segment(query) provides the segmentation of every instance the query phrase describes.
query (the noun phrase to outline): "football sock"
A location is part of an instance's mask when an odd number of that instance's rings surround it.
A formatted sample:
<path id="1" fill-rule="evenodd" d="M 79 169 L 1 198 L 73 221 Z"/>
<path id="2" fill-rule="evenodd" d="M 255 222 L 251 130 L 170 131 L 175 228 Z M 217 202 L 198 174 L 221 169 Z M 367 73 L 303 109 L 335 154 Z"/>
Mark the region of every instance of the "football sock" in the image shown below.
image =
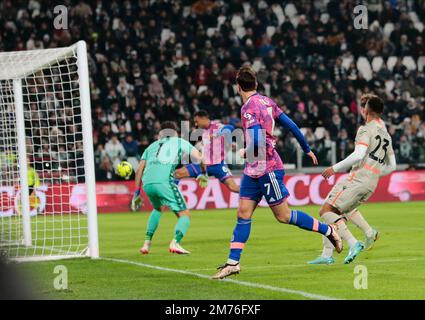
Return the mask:
<path id="1" fill-rule="evenodd" d="M 324 258 L 328 258 L 332 257 L 334 249 L 334 247 L 330 241 L 327 237 L 323 236 L 323 247 L 321 256 Z"/>
<path id="2" fill-rule="evenodd" d="M 161 218 L 161 212 L 157 210 L 153 209 L 151 213 L 148 220 L 146 233 L 145 240 L 152 240 L 152 238 L 158 226 L 160 218 Z"/>
<path id="3" fill-rule="evenodd" d="M 188 229 L 190 224 L 190 220 L 189 216 L 183 215 L 180 217 L 179 217 L 177 222 L 175 226 L 175 235 L 174 239 L 175 239 L 178 244 L 182 239 L 186 233 Z"/>
<path id="4" fill-rule="evenodd" d="M 372 228 L 364 218 L 362 214 L 356 209 L 347 214 L 345 214 L 347 220 L 351 220 L 355 225 L 363 231 L 366 236 L 371 237 L 373 234 L 373 230 Z"/>
<path id="5" fill-rule="evenodd" d="M 301 211 L 297 210 L 291 210 L 291 215 L 289 223 L 297 226 L 303 229 L 320 233 L 327 236 L 331 233 L 331 228 L 325 223 L 320 222 L 316 219 Z"/>
<path id="6" fill-rule="evenodd" d="M 232 238 L 230 246 L 230 251 L 229 258 L 227 263 L 231 264 L 235 264 L 239 262 L 242 251 L 249 237 L 251 229 L 251 225 L 252 219 L 246 219 L 238 218 L 237 223 L 234 229 Z"/>
<path id="7" fill-rule="evenodd" d="M 322 218 L 328 223 L 336 223 L 338 231 L 338 233 L 341 237 L 341 238 L 347 242 L 350 248 L 357 242 L 357 240 L 349 230 L 346 225 L 344 218 L 332 212 L 327 212 L 322 215 Z"/>

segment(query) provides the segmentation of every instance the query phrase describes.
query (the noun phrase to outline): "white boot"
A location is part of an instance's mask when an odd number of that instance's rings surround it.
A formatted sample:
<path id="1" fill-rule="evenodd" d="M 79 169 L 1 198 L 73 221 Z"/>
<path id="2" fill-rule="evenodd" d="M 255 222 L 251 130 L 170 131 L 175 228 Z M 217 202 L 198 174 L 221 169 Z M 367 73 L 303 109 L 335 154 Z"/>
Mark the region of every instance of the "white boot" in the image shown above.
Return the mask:
<path id="1" fill-rule="evenodd" d="M 184 254 L 190 254 L 190 252 L 182 247 L 181 246 L 179 243 L 178 244 L 174 238 L 170 243 L 169 250 L 171 253 Z"/>

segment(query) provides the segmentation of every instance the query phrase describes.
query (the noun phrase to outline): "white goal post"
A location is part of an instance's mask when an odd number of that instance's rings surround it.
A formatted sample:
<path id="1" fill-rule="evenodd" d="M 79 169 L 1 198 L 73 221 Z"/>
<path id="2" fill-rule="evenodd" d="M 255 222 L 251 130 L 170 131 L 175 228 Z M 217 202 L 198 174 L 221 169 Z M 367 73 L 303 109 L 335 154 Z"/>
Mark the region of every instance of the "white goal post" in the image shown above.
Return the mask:
<path id="1" fill-rule="evenodd" d="M 80 41 L 70 47 L 49 49 L 0 53 L 0 253 L 14 260 L 32 261 L 60 259 L 76 257 L 99 257 L 95 179 L 89 77 L 86 42 Z"/>

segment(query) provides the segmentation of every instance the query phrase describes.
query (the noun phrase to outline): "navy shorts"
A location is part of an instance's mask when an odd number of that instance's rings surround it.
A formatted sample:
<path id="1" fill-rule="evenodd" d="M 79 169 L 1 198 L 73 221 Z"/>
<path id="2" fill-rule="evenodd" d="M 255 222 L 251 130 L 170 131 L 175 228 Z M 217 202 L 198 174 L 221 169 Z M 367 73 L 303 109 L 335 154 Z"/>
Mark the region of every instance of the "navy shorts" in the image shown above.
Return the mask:
<path id="1" fill-rule="evenodd" d="M 256 202 L 260 202 L 263 196 L 264 196 L 269 206 L 275 206 L 285 201 L 285 199 L 290 195 L 283 181 L 284 175 L 284 170 L 277 170 L 265 174 L 258 178 L 254 178 L 249 176 L 245 174 L 243 175 L 240 187 L 240 198 L 243 199 L 252 200 Z"/>
<path id="2" fill-rule="evenodd" d="M 213 176 L 220 180 L 222 182 L 228 178 L 229 178 L 233 175 L 227 165 L 223 162 L 220 162 L 222 163 L 207 166 L 207 172 L 208 176 Z M 192 164 L 194 163 L 185 165 L 189 173 L 190 177 L 195 178 L 202 173 L 202 172 L 201 168 L 199 164 Z"/>

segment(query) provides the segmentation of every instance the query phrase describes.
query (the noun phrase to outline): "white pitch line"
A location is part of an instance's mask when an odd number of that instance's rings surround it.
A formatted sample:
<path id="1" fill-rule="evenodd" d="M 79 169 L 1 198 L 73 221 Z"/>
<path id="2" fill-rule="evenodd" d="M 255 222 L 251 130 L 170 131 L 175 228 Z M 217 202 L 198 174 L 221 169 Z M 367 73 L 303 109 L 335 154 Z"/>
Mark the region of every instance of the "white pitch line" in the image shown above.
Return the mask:
<path id="1" fill-rule="evenodd" d="M 244 269 L 263 269 L 286 268 L 294 268 L 305 267 L 314 268 L 322 266 L 326 267 L 330 267 L 334 266 L 343 265 L 343 264 L 336 263 L 331 265 L 311 265 L 306 263 L 304 264 L 294 264 L 272 265 L 264 265 L 244 266 Z M 410 261 L 425 261 L 425 258 L 408 258 L 404 259 L 398 259 L 376 260 L 361 260 L 363 261 L 356 260 L 357 263 L 367 265 L 373 264 L 388 263 L 396 263 Z M 196 269 L 187 269 L 187 271 L 208 271 L 212 269 L 205 268 L 200 268 Z M 355 265 L 354 263 L 350 265 Z"/>
<path id="2" fill-rule="evenodd" d="M 250 287 L 279 292 L 294 294 L 302 296 L 306 298 L 318 300 L 343 300 L 343 299 L 327 296 L 315 294 L 303 291 L 271 286 L 257 283 L 242 281 L 231 279 L 224 279 L 219 282 L 227 282 L 243 286 Z M 137 266 L 147 268 L 163 271 L 178 273 L 188 275 L 213 281 L 210 276 L 203 274 L 196 273 L 184 270 L 162 267 L 124 259 L 109 258 L 101 257 L 102 260 L 128 264 Z"/>

